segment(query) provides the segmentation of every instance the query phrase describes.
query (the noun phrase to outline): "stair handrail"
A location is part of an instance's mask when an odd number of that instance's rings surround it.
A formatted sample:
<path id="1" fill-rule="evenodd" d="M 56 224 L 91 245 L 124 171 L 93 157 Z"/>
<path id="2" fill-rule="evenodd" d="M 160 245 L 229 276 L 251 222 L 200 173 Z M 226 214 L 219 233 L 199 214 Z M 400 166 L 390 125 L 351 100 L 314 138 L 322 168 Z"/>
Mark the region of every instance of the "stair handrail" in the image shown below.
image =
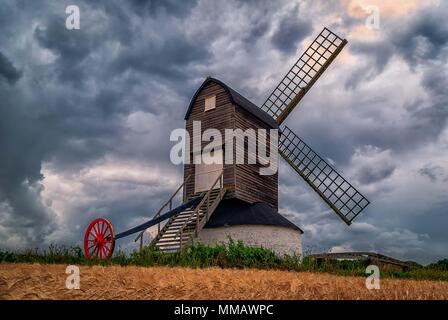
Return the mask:
<path id="1" fill-rule="evenodd" d="M 174 198 L 178 193 L 183 186 L 188 182 L 191 176 L 191 174 L 185 178 L 183 182 L 176 190 L 166 202 L 164 203 L 153 217 L 153 219 L 154 219 L 160 216 L 164 208 L 169 204 L 169 210 L 172 210 L 172 202 Z M 140 238 L 140 250 L 142 250 L 143 244 L 143 238 L 144 232 L 147 230 L 144 230 L 139 233 L 139 235 L 135 238 L 134 242 L 137 242 Z M 160 226 L 160 221 L 158 224 L 158 232 L 159 234 L 161 229 Z M 184 202 L 185 200 L 185 191 L 184 193 L 183 200 Z"/>
<path id="2" fill-rule="evenodd" d="M 195 232 L 197 237 L 199 230 L 199 211 L 201 207 L 205 204 L 205 201 L 207 201 L 207 209 L 205 215 L 206 222 L 208 221 L 210 212 L 210 207 L 214 206 L 217 201 L 221 201 L 223 194 L 224 189 L 223 186 L 223 177 L 224 169 L 222 169 L 219 175 L 215 181 L 207 192 L 203 197 L 200 203 L 196 206 L 194 210 L 188 217 L 182 225 L 177 233 L 176 232 L 175 238 L 180 237 L 180 248 L 182 251 L 183 243 L 183 232 L 185 228 L 190 222 L 192 217 L 196 217 L 196 228 Z M 219 185 L 219 191 L 220 191 L 218 196 L 212 204 L 212 206 L 210 206 L 210 195 L 212 191 L 216 189 L 215 187 L 219 180 L 220 184 Z"/>

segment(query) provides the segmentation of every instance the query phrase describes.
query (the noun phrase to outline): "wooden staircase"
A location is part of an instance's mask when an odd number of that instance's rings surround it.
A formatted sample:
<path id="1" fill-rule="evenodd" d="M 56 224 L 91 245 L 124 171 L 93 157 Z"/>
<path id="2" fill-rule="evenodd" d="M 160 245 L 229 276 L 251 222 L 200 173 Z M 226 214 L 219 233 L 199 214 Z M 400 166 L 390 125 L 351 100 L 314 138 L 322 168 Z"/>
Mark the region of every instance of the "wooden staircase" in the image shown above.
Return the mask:
<path id="1" fill-rule="evenodd" d="M 199 233 L 208 221 L 224 196 L 226 191 L 223 185 L 223 171 L 219 176 L 208 191 L 196 194 L 189 198 L 184 200 L 184 202 L 199 196 L 203 196 L 202 200 L 195 206 L 189 208 L 170 218 L 166 224 L 159 231 L 156 237 L 152 240 L 151 245 L 154 245 L 162 251 L 167 252 L 175 252 L 183 249 L 189 244 L 193 242 L 193 239 L 197 237 Z"/>

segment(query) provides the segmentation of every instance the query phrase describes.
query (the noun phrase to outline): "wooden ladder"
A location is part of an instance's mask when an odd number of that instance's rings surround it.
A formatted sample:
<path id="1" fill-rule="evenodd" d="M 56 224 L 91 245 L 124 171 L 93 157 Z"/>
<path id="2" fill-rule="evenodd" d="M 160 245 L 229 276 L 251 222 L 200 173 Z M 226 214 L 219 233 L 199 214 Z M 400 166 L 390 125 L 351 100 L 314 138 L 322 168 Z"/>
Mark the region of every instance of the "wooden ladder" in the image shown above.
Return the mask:
<path id="1" fill-rule="evenodd" d="M 189 208 L 170 218 L 163 228 L 158 233 L 156 237 L 152 240 L 151 245 L 154 245 L 162 251 L 167 252 L 176 252 L 183 249 L 189 244 L 193 242 L 193 239 L 197 237 L 199 233 L 208 221 L 224 196 L 226 191 L 223 185 L 223 170 L 208 191 L 196 194 L 190 198 L 184 200 L 187 201 L 202 194 L 203 197 L 199 204 L 193 207 Z"/>

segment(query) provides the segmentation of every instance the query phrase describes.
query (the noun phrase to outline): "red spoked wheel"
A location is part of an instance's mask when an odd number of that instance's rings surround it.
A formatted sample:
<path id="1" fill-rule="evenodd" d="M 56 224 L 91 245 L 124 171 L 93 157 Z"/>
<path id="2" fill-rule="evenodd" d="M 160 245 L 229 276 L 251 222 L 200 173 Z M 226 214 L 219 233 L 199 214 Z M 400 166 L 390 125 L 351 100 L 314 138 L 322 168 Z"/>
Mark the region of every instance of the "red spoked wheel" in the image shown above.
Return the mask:
<path id="1" fill-rule="evenodd" d="M 115 239 L 112 226 L 110 222 L 103 218 L 97 218 L 91 222 L 86 231 L 84 238 L 84 248 L 85 254 L 88 259 L 95 258 L 103 260 L 109 259 L 112 255 L 114 250 L 115 243 Z"/>

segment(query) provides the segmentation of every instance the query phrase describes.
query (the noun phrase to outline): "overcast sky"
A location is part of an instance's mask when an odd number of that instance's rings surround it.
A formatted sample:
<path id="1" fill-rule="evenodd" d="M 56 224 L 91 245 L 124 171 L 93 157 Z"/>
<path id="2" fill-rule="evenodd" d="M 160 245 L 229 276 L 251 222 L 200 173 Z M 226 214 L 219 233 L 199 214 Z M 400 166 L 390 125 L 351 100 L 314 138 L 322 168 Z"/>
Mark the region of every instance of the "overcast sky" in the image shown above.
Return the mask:
<path id="1" fill-rule="evenodd" d="M 223 81 L 257 104 L 261 104 L 313 38 L 326 26 L 350 42 L 343 52 L 285 122 L 319 153 L 333 162 L 335 167 L 372 202 L 352 226 L 347 227 L 282 160 L 280 167 L 280 212 L 303 229 L 304 251 L 351 250 L 375 251 L 398 258 L 428 263 L 448 256 L 448 93 L 448 1 L 415 0 L 253 1 L 117 1 L 43 1 L 3 0 L 0 9 L 0 247 L 10 249 L 46 246 L 52 243 L 71 245 L 80 244 L 86 226 L 93 217 L 104 216 L 111 220 L 116 231 L 122 231 L 148 219 L 182 181 L 182 168 L 169 162 L 170 131 L 184 126 L 183 118 L 190 99 L 206 76 L 211 75 Z M 80 6 L 81 30 L 65 29 L 65 7 L 71 4 Z M 380 10 L 380 29 L 368 29 L 366 5 L 376 5 Z M 133 237 L 121 240 L 117 245 L 128 246 Z"/>

